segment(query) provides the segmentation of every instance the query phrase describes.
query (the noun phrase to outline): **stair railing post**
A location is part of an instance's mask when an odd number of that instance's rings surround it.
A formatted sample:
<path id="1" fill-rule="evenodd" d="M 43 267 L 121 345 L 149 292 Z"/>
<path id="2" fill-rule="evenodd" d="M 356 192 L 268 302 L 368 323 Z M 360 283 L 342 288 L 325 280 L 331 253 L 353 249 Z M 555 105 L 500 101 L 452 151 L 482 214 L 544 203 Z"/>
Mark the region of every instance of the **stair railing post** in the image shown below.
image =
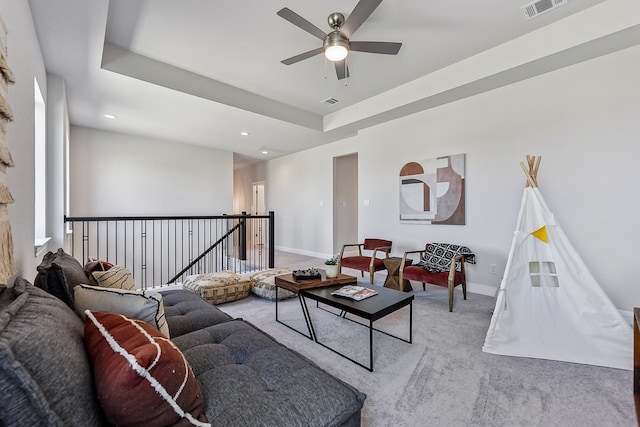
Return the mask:
<path id="1" fill-rule="evenodd" d="M 240 219 L 239 236 L 239 252 L 240 250 L 239 259 L 246 262 L 247 256 L 246 233 L 246 222 L 247 215 L 245 211 L 242 211 L 242 216 L 244 216 Z"/>
<path id="2" fill-rule="evenodd" d="M 275 215 L 274 211 L 269 211 L 269 224 L 268 247 L 268 258 L 269 268 L 275 268 Z"/>

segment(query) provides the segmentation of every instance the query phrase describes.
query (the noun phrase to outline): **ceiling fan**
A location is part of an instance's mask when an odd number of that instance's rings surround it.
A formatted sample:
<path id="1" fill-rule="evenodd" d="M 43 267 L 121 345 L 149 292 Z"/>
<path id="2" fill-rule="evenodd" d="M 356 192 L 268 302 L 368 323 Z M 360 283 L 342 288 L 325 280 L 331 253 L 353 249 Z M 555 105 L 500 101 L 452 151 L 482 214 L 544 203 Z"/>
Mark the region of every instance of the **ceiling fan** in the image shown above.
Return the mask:
<path id="1" fill-rule="evenodd" d="M 323 53 L 328 60 L 334 62 L 338 80 L 350 77 L 346 61 L 349 51 L 356 51 L 379 54 L 396 55 L 403 43 L 389 42 L 361 41 L 351 41 L 350 39 L 355 32 L 369 17 L 383 0 L 360 0 L 346 20 L 341 13 L 332 13 L 328 18 L 328 22 L 333 31 L 326 33 L 296 13 L 285 7 L 276 13 L 278 15 L 305 31 L 324 41 L 323 46 L 281 61 L 284 65 L 290 65 L 319 54 Z"/>

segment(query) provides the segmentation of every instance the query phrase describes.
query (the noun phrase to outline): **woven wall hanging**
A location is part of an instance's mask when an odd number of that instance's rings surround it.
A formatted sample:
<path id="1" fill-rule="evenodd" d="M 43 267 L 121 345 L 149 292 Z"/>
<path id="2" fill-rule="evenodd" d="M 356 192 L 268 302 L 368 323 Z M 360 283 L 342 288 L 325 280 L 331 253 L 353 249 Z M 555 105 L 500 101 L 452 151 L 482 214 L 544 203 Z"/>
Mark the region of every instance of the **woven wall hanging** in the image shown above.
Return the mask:
<path id="1" fill-rule="evenodd" d="M 6 183 L 5 176 L 5 172 L 8 167 L 13 167 L 14 163 L 7 142 L 7 124 L 13 120 L 13 115 L 8 98 L 8 86 L 16 82 L 8 64 L 7 33 L 6 26 L 0 17 L 0 284 L 6 284 L 9 278 L 16 273 L 15 261 L 13 251 L 13 244 L 10 220 L 7 205 L 15 201 Z"/>

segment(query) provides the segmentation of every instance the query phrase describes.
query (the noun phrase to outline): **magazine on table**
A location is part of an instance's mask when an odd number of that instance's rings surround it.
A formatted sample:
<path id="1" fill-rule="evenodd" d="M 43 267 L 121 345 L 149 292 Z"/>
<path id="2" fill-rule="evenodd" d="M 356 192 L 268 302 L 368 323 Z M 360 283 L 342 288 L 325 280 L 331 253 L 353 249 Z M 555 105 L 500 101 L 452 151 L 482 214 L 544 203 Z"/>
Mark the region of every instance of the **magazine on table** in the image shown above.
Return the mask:
<path id="1" fill-rule="evenodd" d="M 361 286 L 350 285 L 346 285 L 337 290 L 330 293 L 335 296 L 339 296 L 349 298 L 354 300 L 359 301 L 364 299 L 379 294 L 376 290 L 368 288 Z"/>

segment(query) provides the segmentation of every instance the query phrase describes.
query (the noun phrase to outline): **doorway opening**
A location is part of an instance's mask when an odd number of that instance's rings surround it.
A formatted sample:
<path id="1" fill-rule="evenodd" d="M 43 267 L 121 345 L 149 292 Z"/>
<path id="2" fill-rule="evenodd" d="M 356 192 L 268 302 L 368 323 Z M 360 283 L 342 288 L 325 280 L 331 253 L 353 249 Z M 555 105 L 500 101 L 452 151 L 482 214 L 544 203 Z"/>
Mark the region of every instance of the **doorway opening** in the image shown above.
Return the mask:
<path id="1" fill-rule="evenodd" d="M 333 195 L 333 253 L 339 253 L 343 245 L 358 242 L 358 154 L 354 153 L 334 158 Z"/>

